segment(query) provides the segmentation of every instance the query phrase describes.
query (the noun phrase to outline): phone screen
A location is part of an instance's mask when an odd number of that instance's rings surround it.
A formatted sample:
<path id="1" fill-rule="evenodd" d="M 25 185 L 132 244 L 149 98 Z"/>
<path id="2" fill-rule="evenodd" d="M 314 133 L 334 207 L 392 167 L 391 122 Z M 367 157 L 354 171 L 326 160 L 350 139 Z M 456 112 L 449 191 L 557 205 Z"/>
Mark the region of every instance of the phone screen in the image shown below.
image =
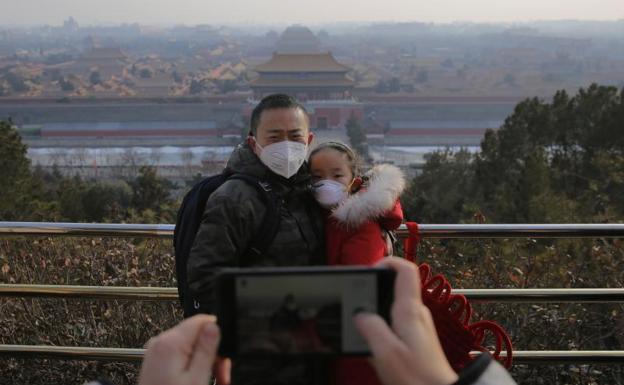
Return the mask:
<path id="1" fill-rule="evenodd" d="M 236 315 L 235 325 L 237 349 L 239 354 L 273 353 L 280 354 L 364 354 L 369 352 L 368 347 L 353 324 L 353 315 L 359 308 L 371 312 L 377 312 L 378 298 L 377 273 L 365 273 L 276 275 L 272 276 L 252 275 L 240 275 L 235 277 L 234 285 L 235 289 Z"/>

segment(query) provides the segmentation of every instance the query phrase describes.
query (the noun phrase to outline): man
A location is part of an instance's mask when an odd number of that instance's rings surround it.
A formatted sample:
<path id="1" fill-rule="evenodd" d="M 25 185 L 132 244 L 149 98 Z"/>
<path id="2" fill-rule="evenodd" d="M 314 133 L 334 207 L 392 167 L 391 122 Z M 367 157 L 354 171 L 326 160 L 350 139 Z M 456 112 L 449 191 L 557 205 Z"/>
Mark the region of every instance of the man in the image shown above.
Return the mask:
<path id="1" fill-rule="evenodd" d="M 279 216 L 278 231 L 263 255 L 256 255 L 250 248 L 251 242 L 261 229 L 267 208 L 258 190 L 245 181 L 237 179 L 228 180 L 210 195 L 205 207 L 201 223 L 188 259 L 187 270 L 189 288 L 194 298 L 200 298 L 200 312 L 212 312 L 214 300 L 213 284 L 214 274 L 222 267 L 263 266 L 303 266 L 324 264 L 324 250 L 322 238 L 322 218 L 310 191 L 311 177 L 305 164 L 307 149 L 313 139 L 309 126 L 309 118 L 303 106 L 288 95 L 276 94 L 264 98 L 252 112 L 249 136 L 244 144 L 237 146 L 226 165 L 226 172 L 247 174 L 267 183 L 273 195 L 279 200 L 279 212 L 267 214 Z M 283 383 L 300 384 L 313 383 L 310 365 L 292 365 L 267 360 L 263 365 L 235 365 L 233 372 L 233 381 L 247 384 L 260 383 L 280 383 L 274 378 L 281 371 L 289 373 Z"/>

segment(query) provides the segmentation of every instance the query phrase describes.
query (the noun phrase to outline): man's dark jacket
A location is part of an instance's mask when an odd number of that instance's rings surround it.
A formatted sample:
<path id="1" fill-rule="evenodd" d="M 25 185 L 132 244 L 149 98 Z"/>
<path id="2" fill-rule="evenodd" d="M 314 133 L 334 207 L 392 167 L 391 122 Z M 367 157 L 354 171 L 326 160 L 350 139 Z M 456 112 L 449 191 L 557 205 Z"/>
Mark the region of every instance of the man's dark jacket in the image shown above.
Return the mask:
<path id="1" fill-rule="evenodd" d="M 188 259 L 187 271 L 189 287 L 194 297 L 203 299 L 202 308 L 209 311 L 212 307 L 214 274 L 220 267 L 266 266 L 303 266 L 324 264 L 323 225 L 321 214 L 310 192 L 311 178 L 305 163 L 297 174 L 288 179 L 274 173 L 260 161 L 247 144 L 237 146 L 226 165 L 226 172 L 249 174 L 269 183 L 274 193 L 281 200 L 279 213 L 269 213 L 280 216 L 279 227 L 276 235 L 265 255 L 258 257 L 247 253 L 251 241 L 263 222 L 266 209 L 259 192 L 245 181 L 234 179 L 229 180 L 212 193 L 207 202 L 201 223 Z M 312 365 L 295 361 L 267 360 L 248 362 L 237 360 L 233 372 L 233 385 L 274 384 L 311 384 L 317 382 L 318 372 Z"/>

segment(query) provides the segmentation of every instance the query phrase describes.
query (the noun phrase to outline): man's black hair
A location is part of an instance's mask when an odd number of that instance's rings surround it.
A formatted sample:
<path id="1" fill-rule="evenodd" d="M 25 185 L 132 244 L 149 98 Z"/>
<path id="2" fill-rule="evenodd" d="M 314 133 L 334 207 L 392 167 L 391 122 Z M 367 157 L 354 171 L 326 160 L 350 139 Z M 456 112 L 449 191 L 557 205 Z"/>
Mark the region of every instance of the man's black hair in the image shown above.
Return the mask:
<path id="1" fill-rule="evenodd" d="M 309 116 L 303 105 L 294 98 L 286 94 L 272 94 L 263 98 L 253 110 L 251 115 L 250 128 L 250 135 L 256 135 L 262 112 L 266 110 L 284 108 L 289 108 L 300 109 L 305 115 L 308 120 Z"/>

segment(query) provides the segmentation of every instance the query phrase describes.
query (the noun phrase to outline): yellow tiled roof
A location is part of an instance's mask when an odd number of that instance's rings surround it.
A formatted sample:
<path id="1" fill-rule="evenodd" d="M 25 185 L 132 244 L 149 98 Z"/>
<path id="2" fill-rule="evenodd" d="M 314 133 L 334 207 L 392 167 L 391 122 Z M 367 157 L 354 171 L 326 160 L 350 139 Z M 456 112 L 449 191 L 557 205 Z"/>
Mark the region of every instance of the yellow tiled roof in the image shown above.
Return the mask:
<path id="1" fill-rule="evenodd" d="M 330 52 L 316 54 L 290 54 L 274 53 L 270 61 L 257 66 L 253 69 L 258 72 L 346 72 L 352 69 L 342 64 L 338 63 Z"/>

